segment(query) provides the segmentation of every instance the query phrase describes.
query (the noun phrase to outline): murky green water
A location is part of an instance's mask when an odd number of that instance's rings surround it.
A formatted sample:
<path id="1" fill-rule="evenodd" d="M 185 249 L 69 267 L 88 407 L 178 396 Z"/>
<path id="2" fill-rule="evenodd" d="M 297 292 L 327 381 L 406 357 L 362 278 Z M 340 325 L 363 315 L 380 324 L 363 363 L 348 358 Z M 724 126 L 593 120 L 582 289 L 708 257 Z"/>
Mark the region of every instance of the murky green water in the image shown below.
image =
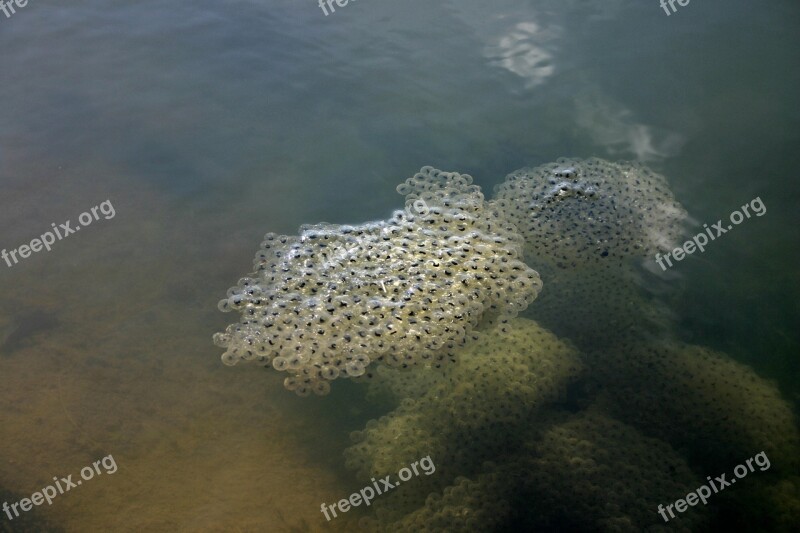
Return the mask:
<path id="1" fill-rule="evenodd" d="M 1 526 L 10 531 L 350 531 L 375 509 L 360 507 L 327 522 L 319 504 L 339 501 L 373 482 L 353 462 L 350 433 L 367 427 L 365 457 L 385 474 L 429 454 L 438 470 L 410 481 L 405 491 L 376 497 L 384 527 L 443 527 L 453 530 L 633 531 L 651 525 L 707 531 L 738 527 L 751 531 L 789 531 L 800 519 L 800 475 L 792 442 L 800 400 L 798 350 L 798 207 L 800 50 L 797 33 L 800 11 L 794 3 L 691 2 L 668 17 L 656 1 L 417 1 L 355 0 L 327 16 L 313 0 L 172 3 L 83 1 L 66 5 L 33 0 L 9 17 L 0 12 L 0 249 L 15 250 L 43 234 L 107 201 L 115 208 L 31 256 L 0 261 L 0 502 L 12 504 L 111 455 L 119 469 L 112 474 L 98 467 L 91 479 L 12 519 L 0 510 Z M 249 268 L 264 232 L 292 234 L 305 222 L 355 223 L 385 219 L 405 204 L 394 188 L 425 165 L 472 175 L 488 198 L 509 172 L 564 156 L 642 161 L 661 174 L 695 223 L 691 235 L 759 197 L 767 208 L 663 274 L 650 258 L 633 278 L 610 275 L 603 289 L 582 273 L 541 274 L 545 292 L 522 315 L 561 336 L 555 341 L 531 323 L 473 356 L 448 385 L 420 372 L 393 393 L 339 378 L 326 397 L 299 398 L 282 387 L 284 375 L 252 365 L 224 366 L 210 336 L 237 318 L 217 311 L 217 303 Z M 656 511 L 711 477 L 729 472 L 765 449 L 772 463 L 665 524 Z M 529 385 L 478 391 L 484 359 L 502 376 L 512 363 Z M 630 325 L 651 324 L 652 312 L 659 318 L 647 341 L 629 342 Z M 557 304 L 574 305 L 586 327 L 561 315 Z M 423 499 L 446 488 L 446 512 Z M 520 420 L 502 414 L 531 402 Z M 584 282 L 592 298 L 576 294 Z"/>

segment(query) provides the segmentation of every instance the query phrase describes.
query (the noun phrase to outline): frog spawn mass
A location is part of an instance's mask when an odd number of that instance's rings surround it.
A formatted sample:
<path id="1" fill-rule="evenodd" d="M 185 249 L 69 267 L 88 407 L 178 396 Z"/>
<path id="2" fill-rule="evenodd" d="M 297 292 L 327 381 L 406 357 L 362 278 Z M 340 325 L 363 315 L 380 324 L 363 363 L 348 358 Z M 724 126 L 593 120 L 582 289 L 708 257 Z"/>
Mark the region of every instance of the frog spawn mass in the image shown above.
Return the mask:
<path id="1" fill-rule="evenodd" d="M 776 389 L 748 369 L 702 347 L 653 341 L 674 337 L 671 315 L 663 313 L 659 302 L 639 292 L 629 261 L 666 247 L 681 235 L 686 214 L 672 197 L 663 178 L 634 163 L 565 159 L 512 173 L 489 203 L 467 177 L 426 168 L 397 188 L 407 205 L 386 222 L 356 226 L 307 226 L 297 238 L 268 235 L 256 260 L 255 272 L 230 291 L 220 308 L 242 312 L 242 320 L 215 338 L 226 349 L 224 361 L 261 360 L 288 372 L 287 386 L 299 393 L 327 392 L 330 379 L 373 373 L 367 398 L 373 404 L 386 399 L 396 408 L 359 431 L 345 454 L 346 464 L 363 478 L 386 475 L 427 455 L 436 463 L 435 475 L 418 477 L 374 501 L 360 523 L 366 531 L 444 531 L 518 529 L 624 531 L 696 530 L 707 520 L 702 506 L 664 525 L 655 508 L 700 485 L 706 472 L 721 472 L 761 448 L 775 461 L 771 472 L 796 472 L 798 433 L 791 411 Z M 753 521 L 770 515 L 788 531 L 798 520 L 797 476 L 776 480 L 754 476 L 748 483 L 765 494 L 764 509 Z M 523 247 L 526 261 L 544 275 L 548 292 L 528 313 L 553 333 L 525 319 L 506 320 L 527 304 L 541 287 L 537 275 L 528 269 L 503 272 L 496 264 L 519 261 Z M 754 492 L 721 496 L 721 514 L 738 514 Z M 516 292 L 509 278 L 532 283 Z M 504 324 L 485 332 L 472 331 L 493 322 Z M 388 343 L 375 345 L 374 327 L 384 327 L 378 337 Z M 385 363 L 366 370 L 366 362 Z M 399 370 L 420 365 L 414 373 Z"/>
<path id="2" fill-rule="evenodd" d="M 623 162 L 616 163 L 594 158 L 584 160 L 562 158 L 557 161 L 534 168 L 523 168 L 508 175 L 506 181 L 496 186 L 492 207 L 518 228 L 525 241 L 525 258 L 533 264 L 546 263 L 561 268 L 578 268 L 589 265 L 615 265 L 627 257 L 644 257 L 673 249 L 683 233 L 683 223 L 687 217 L 685 210 L 674 198 L 664 177 L 637 163 Z"/>
<path id="3" fill-rule="evenodd" d="M 423 364 L 436 367 L 455 359 L 455 350 L 466 343 L 474 329 L 510 320 L 534 300 L 542 286 L 538 274 L 522 262 L 522 240 L 510 223 L 487 209 L 480 188 L 472 184 L 472 177 L 426 167 L 397 188 L 406 198 L 406 209 L 395 212 L 389 220 L 352 226 L 323 224 L 301 227 L 299 236 L 266 235 L 254 263 L 255 271 L 228 291 L 228 297 L 219 302 L 220 311 L 240 311 L 242 319 L 214 337 L 215 344 L 226 349 L 221 360 L 230 366 L 242 361 L 256 361 L 288 374 L 284 386 L 302 396 L 329 393 L 331 380 L 363 376 L 373 362 L 403 369 Z"/>

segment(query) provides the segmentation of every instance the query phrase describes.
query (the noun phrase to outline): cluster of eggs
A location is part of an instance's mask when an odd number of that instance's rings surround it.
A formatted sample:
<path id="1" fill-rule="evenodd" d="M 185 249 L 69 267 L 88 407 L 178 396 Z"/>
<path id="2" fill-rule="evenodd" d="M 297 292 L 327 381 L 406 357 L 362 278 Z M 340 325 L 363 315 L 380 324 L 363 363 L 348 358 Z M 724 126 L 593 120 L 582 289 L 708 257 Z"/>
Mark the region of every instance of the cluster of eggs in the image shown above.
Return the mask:
<path id="1" fill-rule="evenodd" d="M 443 172 L 427 167 L 398 188 L 407 195 L 407 206 L 388 220 L 354 226 L 322 224 L 302 227 L 298 237 L 267 234 L 256 256 L 253 273 L 239 282 L 218 305 L 221 311 L 239 311 L 241 319 L 213 337 L 216 344 L 226 349 L 221 360 L 230 366 L 242 361 L 257 361 L 289 374 L 284 386 L 300 395 L 329 393 L 330 382 L 340 377 L 354 378 L 364 375 L 372 362 L 405 369 L 422 364 L 438 366 L 456 357 L 455 350 L 466 343 L 474 329 L 513 318 L 534 300 L 542 285 L 537 273 L 521 261 L 521 239 L 509 224 L 485 208 L 484 198 L 469 176 Z"/>
<path id="2" fill-rule="evenodd" d="M 596 158 L 586 160 L 562 158 L 555 162 L 532 168 L 524 168 L 509 174 L 504 182 L 496 186 L 492 206 L 515 225 L 525 240 L 525 257 L 535 263 L 541 261 L 562 268 L 575 268 L 587 265 L 616 264 L 627 257 L 644 257 L 659 251 L 671 250 L 683 234 L 683 223 L 688 214 L 673 196 L 664 177 L 638 163 L 622 162 L 615 163 Z"/>

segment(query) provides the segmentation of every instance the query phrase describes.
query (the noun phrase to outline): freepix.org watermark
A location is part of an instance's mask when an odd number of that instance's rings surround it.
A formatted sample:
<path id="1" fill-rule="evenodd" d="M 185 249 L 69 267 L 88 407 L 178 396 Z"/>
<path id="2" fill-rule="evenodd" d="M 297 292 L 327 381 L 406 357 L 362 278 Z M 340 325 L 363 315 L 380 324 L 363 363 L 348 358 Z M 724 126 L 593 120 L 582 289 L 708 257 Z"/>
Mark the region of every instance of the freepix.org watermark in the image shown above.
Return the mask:
<path id="1" fill-rule="evenodd" d="M 392 484 L 390 474 L 384 478 L 377 481 L 375 478 L 371 478 L 372 486 L 366 486 L 359 491 L 351 494 L 349 498 L 340 500 L 339 502 L 328 505 L 321 503 L 321 511 L 325 516 L 328 521 L 332 520 L 327 511 L 330 511 L 333 517 L 337 517 L 336 508 L 338 507 L 340 512 L 345 513 L 352 507 L 356 507 L 364 503 L 369 506 L 374 498 L 378 495 L 382 494 L 411 479 L 412 475 L 419 476 L 420 472 L 417 468 L 418 465 L 426 475 L 432 475 L 435 471 L 435 467 L 430 455 L 403 468 L 398 472 L 397 476 L 400 480 Z"/>
<path id="2" fill-rule="evenodd" d="M 334 14 L 335 10 L 334 3 L 340 7 L 346 7 L 351 0 L 319 0 L 318 4 L 327 18 L 329 11 Z M 327 4 L 327 9 L 325 8 Z"/>
<path id="3" fill-rule="evenodd" d="M 660 6 L 665 12 L 668 16 L 677 11 L 677 9 L 675 6 L 676 1 L 679 6 L 685 6 L 689 4 L 690 0 L 660 0 Z M 671 13 L 667 6 L 668 4 L 671 9 Z"/>
<path id="4" fill-rule="evenodd" d="M 27 6 L 29 0 L 0 0 L 0 12 L 4 13 L 7 19 L 16 13 L 15 5 L 18 8 L 23 8 Z"/>
<path id="5" fill-rule="evenodd" d="M 760 197 L 756 197 L 749 204 L 745 204 L 741 207 L 741 211 L 737 210 L 730 214 L 729 219 L 731 223 L 724 227 L 722 219 L 719 220 L 709 228 L 708 224 L 704 224 L 705 231 L 697 234 L 693 238 L 671 252 L 664 255 L 656 254 L 655 259 L 656 262 L 665 272 L 667 268 L 662 261 L 665 261 L 669 267 L 673 266 L 670 256 L 676 261 L 679 261 L 698 250 L 703 253 L 707 244 L 725 233 L 751 216 L 750 209 L 758 217 L 762 216 L 768 212 Z"/>
<path id="6" fill-rule="evenodd" d="M 658 512 L 666 523 L 669 519 L 666 513 L 668 512 L 671 518 L 677 517 L 673 512 L 673 508 L 681 513 L 685 512 L 689 506 L 695 506 L 700 500 L 705 505 L 710 496 L 717 493 L 729 486 L 733 484 L 739 479 L 746 477 L 750 472 L 754 472 L 753 461 L 758 466 L 762 472 L 770 468 L 771 464 L 764 451 L 763 451 L 750 458 L 745 461 L 746 465 L 742 464 L 736 466 L 733 472 L 736 477 L 726 481 L 726 474 L 715 477 L 715 480 L 711 480 L 711 476 L 707 476 L 708 486 L 704 485 L 687 495 L 685 499 L 679 499 L 665 507 L 660 503 L 658 507 Z"/>
<path id="7" fill-rule="evenodd" d="M 20 509 L 24 512 L 31 510 L 34 505 L 37 506 L 42 505 L 46 501 L 48 505 L 52 504 L 54 498 L 82 484 L 83 480 L 87 481 L 92 479 L 96 474 L 101 475 L 100 465 L 104 468 L 106 474 L 114 474 L 117 470 L 117 465 L 112 455 L 108 455 L 100 460 L 92 462 L 92 465 L 82 468 L 80 472 L 81 479 L 74 481 L 72 479 L 73 475 L 69 475 L 64 478 L 53 477 L 55 484 L 48 485 L 39 491 L 32 494 L 30 498 L 24 498 L 19 501 L 9 505 L 8 502 L 3 502 L 2 509 L 10 521 L 20 516 Z"/>
<path id="8" fill-rule="evenodd" d="M 47 231 L 38 238 L 32 239 L 29 244 L 24 244 L 15 249 L 8 251 L 5 249 L 0 250 L 0 255 L 9 268 L 19 262 L 18 255 L 20 259 L 26 259 L 33 253 L 43 250 L 50 251 L 52 246 L 56 241 L 56 239 L 60 240 L 72 234 L 100 219 L 99 213 L 103 215 L 105 220 L 113 219 L 115 215 L 115 210 L 110 200 L 106 200 L 97 206 L 92 207 L 89 211 L 81 213 L 78 218 L 79 226 L 72 227 L 70 219 L 57 227 L 55 223 L 51 223 L 52 231 Z"/>

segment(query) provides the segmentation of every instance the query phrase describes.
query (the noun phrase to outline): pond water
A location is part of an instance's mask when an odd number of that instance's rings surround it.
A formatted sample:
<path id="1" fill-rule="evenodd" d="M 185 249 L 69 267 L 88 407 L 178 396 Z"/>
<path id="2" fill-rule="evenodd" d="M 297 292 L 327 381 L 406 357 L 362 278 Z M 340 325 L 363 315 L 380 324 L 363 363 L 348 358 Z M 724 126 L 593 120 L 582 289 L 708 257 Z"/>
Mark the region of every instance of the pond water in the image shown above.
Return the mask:
<path id="1" fill-rule="evenodd" d="M 0 512 L 7 531 L 341 531 L 437 527 L 452 531 L 637 531 L 649 526 L 701 531 L 737 526 L 752 531 L 788 531 L 800 521 L 800 479 L 796 413 L 800 400 L 798 239 L 800 87 L 800 8 L 793 2 L 693 1 L 684 6 L 632 0 L 358 1 L 317 5 L 311 0 L 242 0 L 179 2 L 85 0 L 68 4 L 31 0 L 9 16 L 0 11 L 0 249 L 16 253 L 0 260 L 0 497 L 11 506 L 68 476 L 84 482 L 42 504 Z M 223 365 L 211 337 L 239 317 L 220 313 L 216 304 L 250 267 L 265 232 L 293 235 L 303 223 L 353 224 L 387 219 L 405 204 L 395 187 L 427 165 L 472 176 L 488 199 L 509 173 L 562 158 L 639 161 L 665 177 L 668 188 L 687 213 L 688 238 L 759 198 L 764 208 L 664 272 L 650 255 L 631 262 L 631 273 L 562 272 L 528 261 L 542 275 L 543 293 L 525 310 L 519 349 L 494 336 L 474 369 L 465 362 L 445 386 L 420 368 L 394 379 L 414 381 L 382 396 L 375 385 L 336 379 L 328 396 L 301 398 L 283 388 L 285 374 L 253 364 Z M 327 520 L 319 505 L 338 502 L 374 482 L 351 463 L 357 454 L 375 468 L 430 457 L 438 471 L 416 475 L 405 488 Z M 657 512 L 724 471 L 741 482 L 666 521 Z M 529 384 L 522 390 L 505 382 L 482 394 L 479 367 L 505 372 L 504 354 L 520 352 Z M 772 466 L 735 477 L 733 468 L 764 451 Z M 628 334 L 640 324 L 658 324 L 631 345 Z M 526 405 L 515 421 L 496 413 L 509 405 Z M 345 452 L 355 431 L 372 448 Z M 59 231 L 47 250 L 45 233 Z M 466 415 L 485 422 L 463 425 Z"/>

